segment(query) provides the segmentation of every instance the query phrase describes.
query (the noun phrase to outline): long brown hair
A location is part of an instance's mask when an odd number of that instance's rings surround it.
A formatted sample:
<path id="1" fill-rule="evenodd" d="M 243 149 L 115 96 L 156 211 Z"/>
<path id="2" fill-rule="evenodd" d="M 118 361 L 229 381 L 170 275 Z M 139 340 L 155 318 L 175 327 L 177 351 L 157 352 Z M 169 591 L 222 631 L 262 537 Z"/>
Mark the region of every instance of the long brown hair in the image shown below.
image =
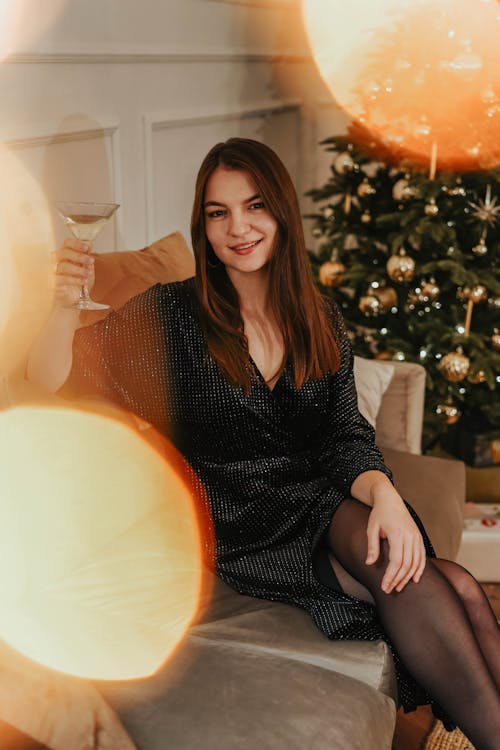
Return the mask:
<path id="1" fill-rule="evenodd" d="M 217 166 L 246 172 L 254 181 L 266 207 L 278 224 L 276 245 L 269 263 L 269 277 L 268 296 L 270 306 L 283 337 L 284 355 L 280 373 L 289 359 L 292 363 L 296 388 L 300 388 L 307 380 L 320 378 L 327 372 L 335 373 L 339 368 L 340 354 L 327 309 L 327 302 L 315 287 L 306 250 L 298 199 L 288 171 L 274 151 L 264 144 L 254 140 L 239 138 L 233 138 L 214 146 L 206 156 L 198 172 L 191 222 L 192 243 L 196 261 L 196 276 L 195 283 L 202 324 L 211 354 L 228 380 L 234 385 L 243 387 L 248 394 L 250 389 L 252 371 L 237 292 L 225 270 L 225 266 L 219 262 L 206 236 L 204 204 L 207 182 Z"/>

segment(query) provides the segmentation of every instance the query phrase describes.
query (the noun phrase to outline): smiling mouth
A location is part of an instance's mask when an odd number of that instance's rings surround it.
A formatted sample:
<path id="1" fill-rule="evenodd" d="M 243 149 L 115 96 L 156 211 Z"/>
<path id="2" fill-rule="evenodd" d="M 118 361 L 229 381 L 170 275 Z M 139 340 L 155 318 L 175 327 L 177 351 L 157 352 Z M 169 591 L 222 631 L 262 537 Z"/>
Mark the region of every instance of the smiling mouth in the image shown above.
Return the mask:
<path id="1" fill-rule="evenodd" d="M 248 252 L 261 242 L 263 238 L 259 238 L 261 239 L 255 241 L 235 246 L 230 246 L 231 250 L 238 253 L 243 253 Z"/>

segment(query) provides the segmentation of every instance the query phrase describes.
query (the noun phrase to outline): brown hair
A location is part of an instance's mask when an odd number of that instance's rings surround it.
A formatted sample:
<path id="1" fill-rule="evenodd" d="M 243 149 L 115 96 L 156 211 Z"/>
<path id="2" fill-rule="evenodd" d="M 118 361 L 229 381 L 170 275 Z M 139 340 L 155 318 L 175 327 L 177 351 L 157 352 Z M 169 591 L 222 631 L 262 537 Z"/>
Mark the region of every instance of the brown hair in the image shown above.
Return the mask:
<path id="1" fill-rule="evenodd" d="M 239 138 L 233 138 L 214 146 L 206 156 L 198 172 L 191 222 L 191 235 L 196 264 L 196 277 L 195 282 L 202 324 L 211 354 L 228 380 L 234 385 L 241 385 L 248 394 L 251 386 L 251 372 L 248 344 L 244 333 L 237 292 L 225 270 L 225 266 L 219 262 L 206 236 L 204 202 L 207 183 L 212 173 L 218 167 L 246 172 L 254 181 L 266 207 L 278 224 L 276 245 L 269 263 L 269 303 L 283 337 L 284 345 L 284 357 L 280 372 L 289 358 L 292 362 L 296 388 L 301 387 L 305 381 L 322 377 L 327 372 L 337 372 L 340 362 L 340 354 L 327 309 L 327 302 L 315 287 L 307 255 L 298 199 L 288 171 L 274 151 L 264 144 L 254 140 Z"/>

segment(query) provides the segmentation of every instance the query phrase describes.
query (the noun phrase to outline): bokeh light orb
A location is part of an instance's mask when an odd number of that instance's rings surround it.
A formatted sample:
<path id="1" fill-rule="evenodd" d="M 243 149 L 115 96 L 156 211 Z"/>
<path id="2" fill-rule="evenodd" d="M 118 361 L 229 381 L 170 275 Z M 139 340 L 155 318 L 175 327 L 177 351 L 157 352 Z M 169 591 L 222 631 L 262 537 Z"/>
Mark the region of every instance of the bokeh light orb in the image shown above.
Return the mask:
<path id="1" fill-rule="evenodd" d="M 435 143 L 438 168 L 467 170 L 492 168 L 500 163 L 500 67 L 498 53 L 500 34 L 500 2 L 495 0 L 350 0 L 303 0 L 303 16 L 312 51 L 321 75 L 336 100 L 370 136 L 397 159 L 428 164 Z"/>
<path id="2" fill-rule="evenodd" d="M 54 669 L 87 678 L 104 679 L 131 679 L 154 673 L 181 640 L 198 607 L 202 574 L 200 531 L 191 491 L 173 462 L 168 462 L 130 427 L 112 419 L 71 409 L 26 406 L 0 412 L 0 588 L 3 597 L 0 612 L 0 637 L 25 656 Z"/>
<path id="3" fill-rule="evenodd" d="M 47 201 L 39 184 L 13 151 L 0 144 L 0 247 L 0 373 L 8 374 L 21 367 L 43 322 L 48 316 L 53 298 L 52 252 L 54 248 L 54 235 Z"/>

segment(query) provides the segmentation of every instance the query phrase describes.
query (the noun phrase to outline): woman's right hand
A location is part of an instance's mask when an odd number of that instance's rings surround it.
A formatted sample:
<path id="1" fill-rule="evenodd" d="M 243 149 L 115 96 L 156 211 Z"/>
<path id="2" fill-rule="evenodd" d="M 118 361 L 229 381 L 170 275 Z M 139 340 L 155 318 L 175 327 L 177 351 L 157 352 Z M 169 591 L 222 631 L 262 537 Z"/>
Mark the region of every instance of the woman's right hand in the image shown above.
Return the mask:
<path id="1" fill-rule="evenodd" d="M 67 238 L 62 246 L 55 254 L 57 260 L 55 274 L 55 297 L 54 301 L 57 306 L 65 308 L 71 308 L 79 301 L 81 288 L 84 284 L 90 292 L 94 284 L 95 279 L 94 270 L 94 259 L 91 254 L 91 246 L 74 238 Z"/>

